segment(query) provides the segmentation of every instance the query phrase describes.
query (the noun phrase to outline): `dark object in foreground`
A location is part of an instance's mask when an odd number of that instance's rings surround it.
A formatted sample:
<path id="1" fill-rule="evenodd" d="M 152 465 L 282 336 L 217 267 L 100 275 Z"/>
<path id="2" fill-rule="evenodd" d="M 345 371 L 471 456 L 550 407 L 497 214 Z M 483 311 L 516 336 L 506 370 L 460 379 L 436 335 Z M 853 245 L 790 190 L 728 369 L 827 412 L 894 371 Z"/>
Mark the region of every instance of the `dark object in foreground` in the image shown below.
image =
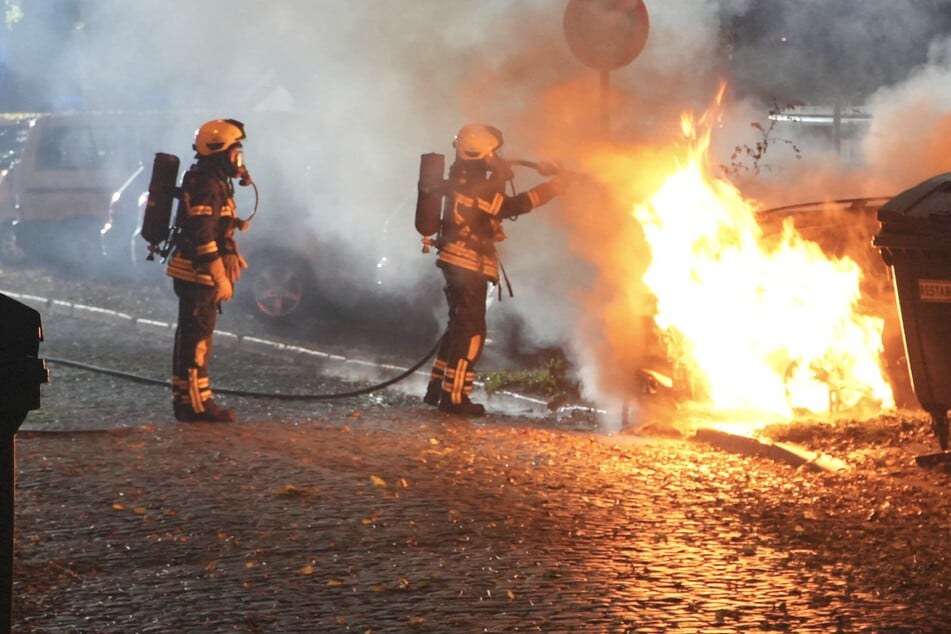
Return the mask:
<path id="1" fill-rule="evenodd" d="M 49 374 L 44 360 L 38 358 L 39 342 L 43 340 L 41 320 L 38 311 L 0 293 L 0 411 L 5 419 L 20 418 L 13 430 L 3 427 L 4 431 L 15 432 L 28 412 L 40 408 L 40 384 L 48 382 Z"/>
<path id="2" fill-rule="evenodd" d="M 883 259 L 892 271 L 897 302 L 900 311 L 903 337 L 913 389 L 921 406 L 932 418 L 932 427 L 942 450 L 948 450 L 949 440 L 948 412 L 951 404 L 951 282 L 951 172 L 927 180 L 895 196 L 879 209 L 880 232 L 873 238 L 873 245 L 879 248 Z"/>
<path id="3" fill-rule="evenodd" d="M 926 468 L 941 467 L 947 469 L 951 469 L 951 453 L 945 451 L 943 452 L 916 456 L 915 461 L 918 466 Z"/>
<path id="4" fill-rule="evenodd" d="M 40 316 L 38 312 L 0 293 L 0 634 L 11 630 L 14 521 L 15 474 L 14 436 L 29 411 L 40 408 L 40 384 L 48 382 L 49 376 L 44 360 L 38 358 L 39 344 L 43 337 Z"/>

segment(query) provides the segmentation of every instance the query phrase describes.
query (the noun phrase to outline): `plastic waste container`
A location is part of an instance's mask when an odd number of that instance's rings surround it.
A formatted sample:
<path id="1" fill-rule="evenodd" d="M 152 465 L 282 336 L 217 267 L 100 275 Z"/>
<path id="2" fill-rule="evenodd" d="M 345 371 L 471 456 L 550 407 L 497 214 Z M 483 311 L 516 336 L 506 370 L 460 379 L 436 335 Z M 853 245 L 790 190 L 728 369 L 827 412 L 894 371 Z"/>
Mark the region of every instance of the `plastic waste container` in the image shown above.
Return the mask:
<path id="1" fill-rule="evenodd" d="M 881 227 L 871 244 L 879 249 L 886 264 L 891 268 L 911 382 L 920 405 L 931 416 L 933 428 L 942 450 L 948 451 L 949 429 L 948 412 L 951 408 L 951 172 L 927 180 L 899 194 L 884 204 L 877 212 Z"/>
<path id="2" fill-rule="evenodd" d="M 40 384 L 49 382 L 49 375 L 44 360 L 38 358 L 39 343 L 42 339 L 41 315 L 35 310 L 0 293 L 0 633 L 10 632 L 12 608 L 15 473 L 14 436 L 29 411 L 40 407 Z"/>

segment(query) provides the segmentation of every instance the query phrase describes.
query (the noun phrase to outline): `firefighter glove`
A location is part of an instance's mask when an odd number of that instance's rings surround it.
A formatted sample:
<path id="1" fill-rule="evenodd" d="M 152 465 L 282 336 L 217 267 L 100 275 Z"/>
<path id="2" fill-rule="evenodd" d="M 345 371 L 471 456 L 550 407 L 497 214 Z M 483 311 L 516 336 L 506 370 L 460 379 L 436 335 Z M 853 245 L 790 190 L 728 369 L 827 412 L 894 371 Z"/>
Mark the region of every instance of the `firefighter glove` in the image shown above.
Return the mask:
<path id="1" fill-rule="evenodd" d="M 233 284 L 241 278 L 241 270 L 249 267 L 245 259 L 238 253 L 233 254 L 226 254 L 221 256 L 224 266 L 225 272 L 229 281 Z"/>
<path id="2" fill-rule="evenodd" d="M 233 294 L 233 287 L 232 283 L 227 275 L 222 258 L 217 258 L 209 263 L 210 272 L 213 279 L 216 291 L 216 301 L 220 302 L 230 300 Z"/>

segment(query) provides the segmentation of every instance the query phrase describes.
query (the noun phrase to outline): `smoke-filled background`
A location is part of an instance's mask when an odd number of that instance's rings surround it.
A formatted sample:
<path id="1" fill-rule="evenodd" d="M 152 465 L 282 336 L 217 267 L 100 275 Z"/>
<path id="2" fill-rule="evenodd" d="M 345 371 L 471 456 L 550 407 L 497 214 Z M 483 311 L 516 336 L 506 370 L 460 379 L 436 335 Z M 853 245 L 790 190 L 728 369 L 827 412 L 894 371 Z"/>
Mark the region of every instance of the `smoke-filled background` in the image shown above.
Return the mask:
<path id="1" fill-rule="evenodd" d="M 580 184 L 568 196 L 506 227 L 510 239 L 499 248 L 516 293 L 509 306 L 526 318 L 528 339 L 539 345 L 560 345 L 570 352 L 589 395 L 607 398 L 632 390 L 633 371 L 647 355 L 642 317 L 650 317 L 637 282 L 650 256 L 629 209 L 649 196 L 673 169 L 682 113 L 708 111 L 722 80 L 727 86 L 711 148 L 710 164 L 763 206 L 831 198 L 890 195 L 951 167 L 946 140 L 951 129 L 951 1 L 939 0 L 645 0 L 651 25 L 647 46 L 632 64 L 610 73 L 611 91 L 603 102 L 597 72 L 583 65 L 569 50 L 563 32 L 565 0 L 135 0 L 6 0 L 7 16 L 19 19 L 0 31 L 0 106 L 7 110 L 151 110 L 172 112 L 165 150 L 189 158 L 193 130 L 206 118 L 231 117 L 248 122 L 246 158 L 266 200 L 258 224 L 289 216 L 343 245 L 346 258 L 326 264 L 355 287 L 351 262 L 389 256 L 395 283 L 410 291 L 435 275 L 433 257 L 420 255 L 412 218 L 421 153 L 452 153 L 451 140 L 463 123 L 488 122 L 504 130 L 507 158 L 555 159 L 593 176 L 598 185 Z M 797 103 L 871 116 L 839 128 L 770 122 L 766 115 Z M 442 315 L 444 299 L 437 292 L 420 298 Z M 766 139 L 769 150 L 755 160 L 743 151 Z M 521 191 L 538 181 L 537 176 L 519 171 L 516 184 Z M 600 123 L 603 107 L 611 114 L 607 136 Z M 608 10 L 624 2 L 590 0 Z"/>

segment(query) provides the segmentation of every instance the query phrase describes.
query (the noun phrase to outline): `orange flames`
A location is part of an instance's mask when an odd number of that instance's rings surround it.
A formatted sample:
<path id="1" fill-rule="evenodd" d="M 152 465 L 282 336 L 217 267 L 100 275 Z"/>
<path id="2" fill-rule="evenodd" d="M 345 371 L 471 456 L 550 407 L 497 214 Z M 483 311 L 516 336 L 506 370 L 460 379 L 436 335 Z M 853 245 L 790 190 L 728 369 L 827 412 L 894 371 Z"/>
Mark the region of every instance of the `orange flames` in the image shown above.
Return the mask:
<path id="1" fill-rule="evenodd" d="M 702 167 L 711 131 L 699 133 L 691 116 L 682 117 L 682 128 L 689 145 L 686 162 L 644 204 L 636 206 L 632 213 L 643 228 L 653 257 L 643 280 L 657 299 L 656 326 L 662 331 L 669 357 L 691 378 L 693 399 L 716 411 L 771 413 L 787 417 L 803 411 L 818 413 L 841 412 L 865 403 L 884 408 L 893 405 L 891 390 L 880 369 L 883 319 L 858 312 L 860 268 L 852 259 L 829 259 L 816 244 L 801 238 L 788 223 L 778 244 L 766 244 L 753 207 L 729 182 L 707 175 Z"/>

